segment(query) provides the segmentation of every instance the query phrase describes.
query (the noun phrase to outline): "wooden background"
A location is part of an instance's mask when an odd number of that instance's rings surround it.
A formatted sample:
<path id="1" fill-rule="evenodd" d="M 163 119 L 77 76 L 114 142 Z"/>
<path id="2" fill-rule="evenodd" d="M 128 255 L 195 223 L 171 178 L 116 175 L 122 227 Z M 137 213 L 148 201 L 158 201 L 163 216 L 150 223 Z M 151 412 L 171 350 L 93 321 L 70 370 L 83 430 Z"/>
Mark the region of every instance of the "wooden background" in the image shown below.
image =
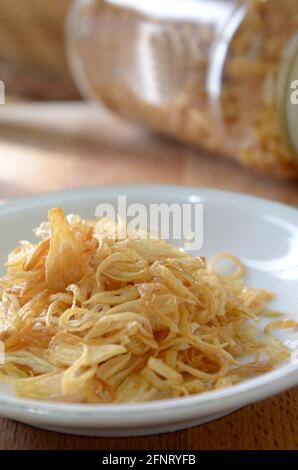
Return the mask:
<path id="1" fill-rule="evenodd" d="M 269 179 L 243 169 L 234 164 L 157 138 L 131 125 L 122 122 L 100 109 L 91 108 L 85 104 L 54 104 L 48 104 L 0 106 L 0 199 L 4 200 L 45 191 L 86 186 L 97 186 L 111 184 L 162 183 L 211 187 L 257 195 L 298 206 L 298 183 Z M 6 420 L 0 420 L 0 449 L 139 449 L 298 449 L 298 388 L 279 396 L 245 408 L 215 422 L 185 431 L 149 437 L 122 439 L 82 438 L 38 430 L 25 425 Z"/>

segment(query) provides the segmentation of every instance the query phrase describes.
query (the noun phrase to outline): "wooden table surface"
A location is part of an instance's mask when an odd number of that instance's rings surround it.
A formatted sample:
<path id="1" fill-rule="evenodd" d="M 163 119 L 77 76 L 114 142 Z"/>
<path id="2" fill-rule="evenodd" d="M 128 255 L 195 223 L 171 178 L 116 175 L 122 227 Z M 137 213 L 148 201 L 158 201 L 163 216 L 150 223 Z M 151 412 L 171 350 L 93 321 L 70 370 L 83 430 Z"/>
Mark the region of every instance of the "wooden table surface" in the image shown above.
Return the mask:
<path id="1" fill-rule="evenodd" d="M 76 103 L 72 104 L 31 105 L 15 104 L 0 107 L 0 200 L 59 189 L 114 184 L 159 183 L 211 187 L 241 192 L 265 197 L 293 205 L 298 206 L 298 183 L 269 179 L 240 168 L 232 163 L 191 150 L 157 138 L 131 125 L 122 122 L 100 109 L 90 108 L 87 104 Z M 139 449 L 298 449 L 298 388 L 281 395 L 242 409 L 222 419 L 185 431 L 149 437 L 123 439 L 84 438 L 43 431 L 21 424 L 6 420 L 0 420 L 0 449 Z"/>

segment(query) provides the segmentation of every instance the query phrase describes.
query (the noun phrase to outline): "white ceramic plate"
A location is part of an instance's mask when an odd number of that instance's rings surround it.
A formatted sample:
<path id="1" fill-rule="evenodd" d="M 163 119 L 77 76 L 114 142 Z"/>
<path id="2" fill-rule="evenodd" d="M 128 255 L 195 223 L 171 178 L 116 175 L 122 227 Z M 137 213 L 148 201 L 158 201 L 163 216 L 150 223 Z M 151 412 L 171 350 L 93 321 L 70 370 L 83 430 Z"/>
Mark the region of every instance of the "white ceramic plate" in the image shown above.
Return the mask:
<path id="1" fill-rule="evenodd" d="M 247 283 L 252 286 L 266 288 L 275 292 L 277 296 L 271 307 L 284 312 L 290 317 L 298 319 L 298 210 L 284 205 L 244 195 L 207 189 L 160 186 L 131 186 L 76 190 L 49 194 L 15 201 L 0 207 L 0 266 L 5 261 L 8 251 L 13 248 L 20 239 L 33 239 L 32 229 L 46 218 L 47 210 L 54 206 L 62 206 L 67 213 L 78 213 L 84 217 L 94 217 L 95 207 L 101 202 L 116 204 L 117 194 L 127 195 L 128 202 L 155 203 L 183 203 L 200 201 L 204 203 L 204 246 L 200 253 L 209 256 L 219 251 L 229 251 L 239 256 L 248 268 Z M 95 405 L 61 404 L 16 398 L 9 387 L 0 384 L 0 416 L 13 419 L 42 428 L 83 435 L 108 436 L 126 436 L 150 434 L 177 430 L 213 420 L 246 405 L 263 399 L 298 385 L 298 368 L 295 360 L 289 361 L 275 370 L 226 389 L 183 398 L 131 405 Z M 298 346 L 298 333 L 286 330 L 275 334 L 293 348 L 293 357 Z"/>

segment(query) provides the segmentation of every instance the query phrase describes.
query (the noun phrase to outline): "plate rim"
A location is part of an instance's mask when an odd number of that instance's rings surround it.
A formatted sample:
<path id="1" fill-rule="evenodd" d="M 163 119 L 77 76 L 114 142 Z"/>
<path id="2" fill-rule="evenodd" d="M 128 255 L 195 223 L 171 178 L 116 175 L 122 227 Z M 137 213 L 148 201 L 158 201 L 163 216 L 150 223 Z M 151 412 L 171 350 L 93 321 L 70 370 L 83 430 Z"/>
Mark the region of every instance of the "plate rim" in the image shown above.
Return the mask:
<path id="1" fill-rule="evenodd" d="M 219 192 L 224 198 L 237 197 L 243 203 L 259 203 L 263 205 L 273 205 L 282 210 L 298 215 L 298 207 L 268 198 L 257 196 L 251 194 L 204 186 L 192 186 L 168 184 L 159 184 L 151 183 L 139 184 L 110 184 L 98 186 L 73 187 L 60 190 L 47 191 L 31 194 L 21 197 L 12 198 L 8 199 L 4 199 L 0 205 L 0 216 L 17 207 L 24 208 L 31 204 L 35 207 L 37 207 L 47 200 L 52 198 L 56 199 L 63 196 L 68 196 L 68 201 L 74 193 L 86 197 L 90 194 L 101 191 L 109 193 L 113 190 L 130 192 L 135 191 L 140 192 L 146 190 L 164 191 L 167 193 L 170 191 L 175 191 L 179 193 L 192 192 L 202 192 L 207 196 L 215 196 Z"/>

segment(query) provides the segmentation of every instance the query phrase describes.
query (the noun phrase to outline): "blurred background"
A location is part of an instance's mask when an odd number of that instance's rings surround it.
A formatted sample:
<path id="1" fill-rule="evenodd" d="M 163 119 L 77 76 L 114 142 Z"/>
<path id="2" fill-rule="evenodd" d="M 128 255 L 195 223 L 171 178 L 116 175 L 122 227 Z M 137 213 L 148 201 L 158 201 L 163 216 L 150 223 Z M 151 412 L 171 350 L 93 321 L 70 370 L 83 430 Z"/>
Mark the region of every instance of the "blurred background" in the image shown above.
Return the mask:
<path id="1" fill-rule="evenodd" d="M 62 100 L 78 99 L 79 95 L 70 74 L 67 62 L 64 45 L 64 26 L 66 17 L 72 0 L 51 0 L 50 2 L 41 0 L 0 0 L 0 78 L 6 85 L 7 99 Z"/>
<path id="2" fill-rule="evenodd" d="M 298 205 L 297 181 L 267 177 L 248 168 L 243 168 L 230 161 L 163 137 L 159 137 L 126 119 L 118 117 L 102 106 L 95 106 L 84 101 L 73 79 L 66 56 L 65 39 L 65 22 L 73 0 L 0 0 L 0 79 L 5 85 L 5 104 L 0 106 L 0 199 L 4 200 L 36 193 L 60 189 L 111 184 L 162 183 L 213 187 L 249 193 L 267 197 L 288 203 Z"/>

